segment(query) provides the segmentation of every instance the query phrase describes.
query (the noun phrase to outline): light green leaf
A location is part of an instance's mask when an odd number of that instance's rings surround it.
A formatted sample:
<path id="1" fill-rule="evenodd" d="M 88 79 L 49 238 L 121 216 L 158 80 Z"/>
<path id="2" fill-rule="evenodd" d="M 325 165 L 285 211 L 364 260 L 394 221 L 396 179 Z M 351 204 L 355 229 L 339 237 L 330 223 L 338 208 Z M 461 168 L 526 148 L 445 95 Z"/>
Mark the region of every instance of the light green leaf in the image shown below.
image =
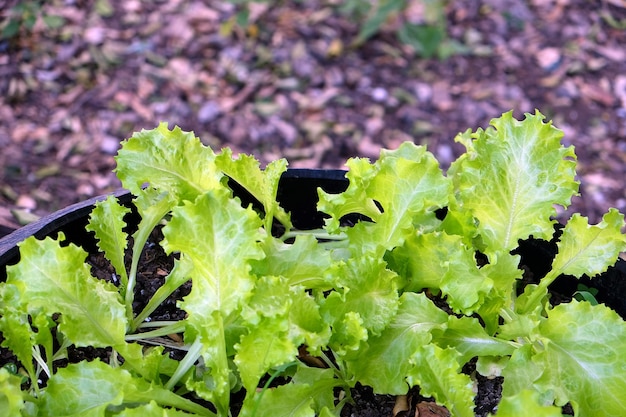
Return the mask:
<path id="1" fill-rule="evenodd" d="M 10 416 L 22 416 L 21 411 L 24 407 L 24 394 L 21 390 L 21 379 L 23 378 L 11 374 L 4 368 L 0 368 L 0 410 L 2 410 L 3 415 Z"/>
<path id="2" fill-rule="evenodd" d="M 364 325 L 364 321 L 360 316 L 358 312 L 349 311 L 332 322 L 332 330 L 331 339 L 329 345 L 335 355 L 339 357 L 346 357 L 348 354 L 356 352 L 362 347 L 362 343 L 366 341 L 368 337 L 368 333 L 367 329 Z"/>
<path id="3" fill-rule="evenodd" d="M 264 390 L 260 403 L 253 414 L 252 410 L 255 404 L 248 407 L 244 406 L 241 413 L 241 417 L 275 417 L 279 416 L 300 417 L 315 417 L 316 414 L 313 408 L 314 401 L 310 394 L 311 388 L 306 385 L 287 384 L 273 389 Z"/>
<path id="4" fill-rule="evenodd" d="M 344 382 L 337 379 L 333 370 L 328 368 L 324 369 L 305 366 L 299 366 L 292 380 L 294 384 L 307 385 L 310 387 L 309 396 L 314 399 L 315 409 L 318 411 L 325 408 L 332 409 L 334 408 L 335 395 L 333 389 Z"/>
<path id="5" fill-rule="evenodd" d="M 484 322 L 484 326 L 488 334 L 493 335 L 497 330 L 500 323 L 502 309 L 510 307 L 516 294 L 517 280 L 522 279 L 522 272 L 518 267 L 520 260 L 520 255 L 503 254 L 499 254 L 496 260 L 481 267 L 481 272 L 493 282 L 493 287 L 477 310 L 477 312 Z"/>
<path id="6" fill-rule="evenodd" d="M 511 396 L 503 397 L 498 405 L 497 417 L 562 417 L 561 408 L 553 405 L 545 405 L 540 403 L 539 393 L 531 390 L 525 389 Z"/>
<path id="7" fill-rule="evenodd" d="M 262 243 L 265 254 L 265 258 L 259 261 L 252 261 L 253 273 L 260 276 L 264 275 L 281 276 L 289 279 L 289 285 L 302 285 L 310 289 L 329 289 L 330 284 L 326 278 L 325 273 L 332 263 L 329 251 L 322 247 L 313 235 L 301 235 L 296 237 L 294 244 L 286 244 L 277 239 L 265 239 Z"/>
<path id="8" fill-rule="evenodd" d="M 435 219 L 434 210 L 446 206 L 451 183 L 443 175 L 434 156 L 424 148 L 405 141 L 398 149 L 393 151 L 383 150 L 378 161 L 373 166 L 360 159 L 352 160 L 347 163 L 350 169 L 348 176 L 350 183 L 347 190 L 340 194 L 330 194 L 320 191 L 319 210 L 331 215 L 332 219 L 328 225 L 331 231 L 336 228 L 341 217 L 350 213 L 360 213 L 371 218 L 376 226 L 360 224 L 347 231 L 354 250 L 359 253 L 379 247 L 390 249 L 402 243 L 406 235 L 414 232 L 416 228 L 431 227 Z M 377 202 L 383 209 L 378 209 Z"/>
<path id="9" fill-rule="evenodd" d="M 138 132 L 124 142 L 115 159 L 117 164 L 115 171 L 123 186 L 129 190 L 135 195 L 139 194 L 146 183 L 157 190 L 167 192 L 181 202 L 185 200 L 194 201 L 196 197 L 211 189 L 221 188 L 220 181 L 222 175 L 215 166 L 215 154 L 211 149 L 203 145 L 193 133 L 183 131 L 177 126 L 171 132 L 165 122 L 154 129 Z"/>
<path id="10" fill-rule="evenodd" d="M 229 364 L 229 360 L 226 341 L 224 321 L 219 311 L 215 310 L 211 314 L 204 317 L 204 326 L 199 328 L 189 326 L 185 333 L 186 342 L 192 344 L 184 360 L 180 362 L 178 371 L 182 370 L 186 372 L 187 376 L 185 383 L 188 390 L 194 391 L 199 397 L 212 402 L 220 416 L 227 416 L 230 408 L 230 400 L 231 382 L 234 387 L 234 374 Z M 203 362 L 200 372 L 187 372 L 193 364 L 201 355 Z M 189 359 L 189 367 L 183 365 Z M 191 337 L 195 338 L 192 343 Z"/>
<path id="11" fill-rule="evenodd" d="M 532 360 L 535 350 L 531 344 L 526 344 L 514 351 L 510 358 L 502 370 L 502 375 L 504 378 L 502 396 L 505 397 L 514 396 L 524 390 L 535 390 L 534 383 L 541 375 L 543 371 L 541 363 L 537 363 Z M 554 398 L 549 398 L 548 403 L 552 403 Z"/>
<path id="12" fill-rule="evenodd" d="M 596 225 L 590 226 L 585 218 L 578 214 L 574 214 L 565 226 L 560 240 L 557 244 L 558 252 L 553 262 L 551 276 L 556 276 L 564 274 L 580 277 L 585 274 L 592 277 L 605 271 L 616 262 L 620 252 L 626 251 L 626 236 L 620 231 L 624 225 L 624 216 L 615 209 L 610 209 L 603 217 L 602 221 Z"/>
<path id="13" fill-rule="evenodd" d="M 547 295 L 547 287 L 558 277 L 563 274 L 579 277 L 586 275 L 592 277 L 607 270 L 609 266 L 614 265 L 620 253 L 626 250 L 626 235 L 622 234 L 621 229 L 624 225 L 624 216 L 615 209 L 610 209 L 603 217 L 602 221 L 597 225 L 592 226 L 588 225 L 587 218 L 574 214 L 565 226 L 560 240 L 557 244 L 558 252 L 553 261 L 552 268 L 541 281 L 538 286 L 527 286 L 523 294 L 516 303 L 516 310 L 524 314 L 541 307 Z"/>
<path id="14" fill-rule="evenodd" d="M 374 220 L 378 219 L 381 213 L 373 199 L 368 196 L 368 191 L 372 179 L 376 176 L 378 171 L 375 165 L 370 164 L 369 160 L 362 158 L 351 158 L 345 164 L 350 168 L 345 177 L 349 180 L 349 186 L 344 192 L 336 194 L 326 192 L 321 189 L 318 189 L 319 200 L 317 209 L 332 216 L 326 222 L 326 227 L 331 233 L 337 231 L 340 225 L 340 220 L 343 216 L 354 213 L 360 213 Z"/>
<path id="15" fill-rule="evenodd" d="M 127 408 L 114 416 L 118 417 L 189 417 L 190 414 L 167 408 L 160 407 L 156 402 L 152 401 L 148 404 L 133 408 Z"/>
<path id="16" fill-rule="evenodd" d="M 152 386 L 143 379 L 134 377 L 129 372 L 119 368 L 113 368 L 103 363 L 99 359 L 91 362 L 80 362 L 61 369 L 49 379 L 47 388 L 41 398 L 39 417 L 104 417 L 108 415 L 107 410 L 126 404 L 142 405 L 155 401 L 160 405 L 174 407 L 204 416 L 216 416 L 203 407 L 162 388 Z"/>
<path id="17" fill-rule="evenodd" d="M 20 243 L 21 262 L 7 268 L 7 283 L 16 285 L 21 293 L 21 302 L 28 305 L 29 311 L 42 311 L 49 315 L 61 313 L 59 330 L 78 346 L 106 347 L 110 346 L 123 345 L 126 328 L 125 309 L 114 286 L 91 276 L 89 265 L 84 262 L 87 255 L 82 249 L 72 244 L 62 248 L 58 241 L 47 238 L 41 242 L 31 237 Z M 63 241 L 63 235 L 58 238 Z"/>
<path id="18" fill-rule="evenodd" d="M 498 252 L 508 252 L 516 247 L 519 239 L 525 239 L 532 235 L 536 238 L 550 240 L 554 230 L 552 217 L 555 213 L 555 204 L 567 207 L 570 203 L 571 197 L 577 193 L 578 184 L 575 180 L 575 156 L 573 147 L 563 147 L 560 140 L 564 134 L 549 123 L 543 123 L 544 116 L 538 112 L 533 115 L 527 114 L 523 121 L 514 120 L 511 111 L 490 122 L 492 126 L 486 130 L 479 129 L 470 137 L 474 140 L 470 143 L 466 135 L 462 140 L 468 151 L 453 163 L 447 174 L 453 178 L 458 201 L 463 210 L 469 210 L 479 222 L 478 230 L 487 246 L 486 253 L 491 256 Z"/>
<path id="19" fill-rule="evenodd" d="M 179 251 L 193 263 L 191 274 L 193 285 L 191 292 L 181 305 L 189 314 L 189 321 L 200 329 L 203 325 L 203 318 L 216 310 L 226 316 L 240 307 L 254 285 L 250 270 L 249 261 L 263 257 L 263 253 L 259 245 L 261 221 L 251 208 L 244 209 L 225 192 L 211 191 L 198 198 L 195 203 L 186 203 L 173 209 L 171 221 L 163 228 L 164 239 L 163 246 L 167 252 Z"/>
<path id="20" fill-rule="evenodd" d="M 424 294 L 404 293 L 400 299 L 401 303 L 396 316 L 380 336 L 370 338 L 364 348 L 359 351 L 357 355 L 348 362 L 349 369 L 361 383 L 371 386 L 378 393 L 384 393 L 397 395 L 406 394 L 407 386 L 406 378 L 409 374 L 411 366 L 409 359 L 420 346 L 429 344 L 431 337 L 431 330 L 446 325 L 448 314 L 436 307 Z"/>
<path id="21" fill-rule="evenodd" d="M 407 268 L 404 278 L 405 283 L 402 289 L 406 291 L 418 291 L 424 288 L 431 288 L 448 296 L 446 301 L 454 311 L 470 314 L 481 305 L 487 293 L 492 289 L 493 281 L 476 265 L 475 256 L 475 249 L 465 246 L 462 237 L 441 232 L 433 232 L 422 234 L 414 234 L 407 238 L 403 246 L 397 248 L 392 253 L 393 265 L 401 265 Z"/>
<path id="22" fill-rule="evenodd" d="M 489 356 L 481 356 L 477 358 L 476 365 L 476 371 L 481 375 L 491 379 L 492 378 L 502 376 L 502 372 L 504 368 L 509 362 L 510 356 L 497 357 Z"/>
<path id="23" fill-rule="evenodd" d="M 244 387 L 250 392 L 256 389 L 260 380 L 270 369 L 296 360 L 299 348 L 292 342 L 288 336 L 285 320 L 278 320 L 264 319 L 258 326 L 252 329 L 248 334 L 243 336 L 239 344 L 235 345 L 237 352 L 235 359 Z"/>
<path id="24" fill-rule="evenodd" d="M 2 314 L 0 317 L 0 331 L 3 337 L 2 346 L 10 349 L 23 365 L 31 379 L 37 379 L 33 362 L 33 348 L 36 344 L 37 334 L 32 330 L 26 310 L 26 306 L 21 303 L 17 288 L 13 285 L 3 283 L 0 287 L 0 310 Z M 43 327 L 40 332 L 45 333 Z"/>
<path id="25" fill-rule="evenodd" d="M 123 218 L 126 214 L 130 212 L 130 209 L 119 204 L 117 200 L 114 196 L 109 196 L 106 200 L 98 202 L 95 206 L 90 215 L 90 219 L 86 229 L 95 233 L 98 247 L 102 251 L 121 277 L 121 281 L 125 286 L 128 281 L 128 277 L 124 261 L 125 251 L 128 241 L 128 234 L 122 230 L 126 225 Z"/>
<path id="26" fill-rule="evenodd" d="M 386 264 L 381 259 L 377 259 L 370 256 L 366 256 L 358 258 L 352 258 L 345 262 L 338 263 L 332 270 L 332 275 L 338 278 L 337 286 L 342 291 L 335 291 L 330 294 L 322 305 L 322 314 L 330 324 L 335 320 L 341 321 L 348 312 L 357 312 L 364 323 L 365 328 L 373 335 L 378 335 L 392 319 L 396 313 L 399 302 L 399 296 L 396 283 L 397 275 L 392 271 L 386 269 Z"/>
<path id="27" fill-rule="evenodd" d="M 440 346 L 445 348 L 450 347 L 455 349 L 461 354 L 460 363 L 467 363 L 472 357 L 491 356 L 503 356 L 512 354 L 515 348 L 512 344 L 504 340 L 498 339 L 487 334 L 484 328 L 477 318 L 449 316 L 447 326 L 444 327 L 442 332 L 438 330 L 433 331 L 433 341 Z"/>
<path id="28" fill-rule="evenodd" d="M 40 415 L 47 417 L 104 417 L 108 407 L 121 405 L 124 399 L 123 388 L 133 379 L 128 372 L 120 370 L 114 370 L 101 362 L 97 360 L 91 363 L 83 362 L 60 369 L 48 382 L 48 386 L 41 399 Z"/>
<path id="29" fill-rule="evenodd" d="M 433 396 L 439 405 L 445 406 L 454 417 L 474 417 L 474 402 L 473 383 L 469 376 L 460 373 L 459 353 L 452 349 L 443 349 L 433 344 L 429 344 L 418 347 L 410 359 L 413 365 L 409 373 L 407 380 L 411 386 L 419 386 L 421 395 Z"/>
<path id="30" fill-rule="evenodd" d="M 332 369 L 319 369 L 299 367 L 291 383 L 274 388 L 261 391 L 251 398 L 247 398 L 241 413 L 241 417 L 275 417 L 279 416 L 302 417 L 313 417 L 317 415 L 316 411 L 320 411 L 325 408 L 333 408 L 334 393 L 332 389 L 341 382 L 334 378 Z"/>
<path id="31" fill-rule="evenodd" d="M 260 165 L 258 160 L 251 156 L 243 154 L 234 159 L 230 148 L 226 148 L 216 157 L 215 162 L 218 168 L 244 188 L 255 198 L 262 204 L 265 210 L 265 226 L 267 230 L 271 230 L 272 220 L 274 217 L 280 221 L 288 231 L 291 227 L 290 217 L 279 204 L 276 199 L 278 190 L 278 186 L 282 173 L 286 171 L 288 162 L 284 159 L 276 160 L 268 164 L 264 170 L 260 170 Z"/>
<path id="32" fill-rule="evenodd" d="M 548 318 L 538 327 L 545 350 L 534 357 L 534 361 L 544 368 L 543 374 L 535 383 L 547 390 L 554 390 L 557 405 L 562 405 L 569 401 L 580 411 L 580 415 L 622 416 L 626 407 L 626 343 L 626 322 L 612 310 L 602 304 L 593 306 L 585 302 L 572 301 L 571 303 L 561 304 L 548 311 Z"/>
<path id="33" fill-rule="evenodd" d="M 137 229 L 133 235 L 133 243 L 131 265 L 128 282 L 125 289 L 125 301 L 128 312 L 133 304 L 137 271 L 143 250 L 146 243 L 157 224 L 166 216 L 178 202 L 171 195 L 166 192 L 161 192 L 153 188 L 147 188 L 140 191 L 134 201 L 141 218 Z M 133 320 L 132 325 L 133 330 L 145 317 Z"/>
<path id="34" fill-rule="evenodd" d="M 172 211 L 172 218 L 163 229 L 164 239 L 163 246 L 167 252 L 181 251 L 181 262 L 191 262 L 193 266 L 189 271 L 192 281 L 192 290 L 179 305 L 188 313 L 188 322 L 194 331 L 186 331 L 186 341 L 191 344 L 190 335 L 195 333 L 202 344 L 201 354 L 209 371 L 211 383 L 207 385 L 206 381 L 192 381 L 187 384 L 205 398 L 213 402 L 221 414 L 227 412 L 229 403 L 231 376 L 226 349 L 225 319 L 239 311 L 250 295 L 254 285 L 254 278 L 250 273 L 250 260 L 262 258 L 263 254 L 258 242 L 262 236 L 260 232 L 261 220 L 251 208 L 244 209 L 224 190 L 215 190 L 198 197 L 194 203 L 186 202 Z"/>
<path id="35" fill-rule="evenodd" d="M 239 316 L 248 323 L 254 327 L 258 326 L 260 322 L 263 318 L 276 318 L 286 323 L 285 319 L 292 305 L 292 300 L 291 295 L 297 291 L 289 287 L 285 278 L 273 276 L 262 276 L 255 282 L 255 286 L 251 295 L 243 307 Z"/>
<path id="36" fill-rule="evenodd" d="M 300 344 L 304 343 L 307 347 L 309 353 L 315 355 L 321 354 L 321 350 L 328 344 L 331 334 L 331 329 L 328 325 L 322 318 L 319 305 L 302 287 L 291 288 L 290 298 L 293 300 L 289 311 L 289 330 L 292 340 L 297 340 Z"/>
<path id="37" fill-rule="evenodd" d="M 298 351 L 298 345 L 304 341 L 296 335 L 295 341 L 290 333 L 288 315 L 292 305 L 292 289 L 286 286 L 286 280 L 275 277 L 262 277 L 257 282 L 252 295 L 241 313 L 241 317 L 248 322 L 249 333 L 242 336 L 240 342 L 234 346 L 237 352 L 234 361 L 238 368 L 245 388 L 249 391 L 253 391 L 257 388 L 260 378 L 273 368 L 295 361 Z"/>

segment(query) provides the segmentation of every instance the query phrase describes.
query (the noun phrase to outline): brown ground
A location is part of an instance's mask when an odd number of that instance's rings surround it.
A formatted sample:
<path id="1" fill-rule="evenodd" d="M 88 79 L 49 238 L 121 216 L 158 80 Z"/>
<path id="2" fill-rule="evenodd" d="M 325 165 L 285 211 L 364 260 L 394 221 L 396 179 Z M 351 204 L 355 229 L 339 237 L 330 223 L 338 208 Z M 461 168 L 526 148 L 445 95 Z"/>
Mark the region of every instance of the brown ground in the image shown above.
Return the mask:
<path id="1" fill-rule="evenodd" d="M 232 4 L 220 1 L 60 0 L 47 2 L 46 14 L 63 16 L 66 22 L 60 29 L 46 29 L 42 22 L 0 46 L 0 227 L 16 228 L 23 214 L 42 215 L 79 200 L 117 188 L 119 184 L 111 172 L 119 142 L 141 128 L 152 129 L 162 120 L 194 132 L 207 144 L 252 153 L 264 162 L 286 156 L 292 167 L 340 167 L 349 156 L 376 157 L 381 146 L 394 148 L 404 139 L 426 144 L 446 166 L 462 149 L 452 141 L 457 131 L 486 126 L 490 119 L 513 108 L 517 118 L 537 108 L 565 132 L 565 143 L 576 145 L 583 198 L 576 199 L 572 208 L 595 220 L 612 205 L 626 212 L 626 196 L 621 183 L 626 169 L 626 0 L 553 0 L 470 0 L 450 2 L 446 9 L 449 36 L 463 46 L 466 52 L 444 60 L 420 58 L 394 38 L 397 22 L 389 21 L 376 36 L 357 49 L 349 47 L 359 27 L 336 11 L 331 0 L 284 1 L 252 7 L 250 31 L 237 28 L 225 36 L 219 32 L 236 10 Z M 0 1 L 0 15 L 4 18 L 15 1 Z M 411 7 L 412 17 L 420 17 L 419 7 Z"/>

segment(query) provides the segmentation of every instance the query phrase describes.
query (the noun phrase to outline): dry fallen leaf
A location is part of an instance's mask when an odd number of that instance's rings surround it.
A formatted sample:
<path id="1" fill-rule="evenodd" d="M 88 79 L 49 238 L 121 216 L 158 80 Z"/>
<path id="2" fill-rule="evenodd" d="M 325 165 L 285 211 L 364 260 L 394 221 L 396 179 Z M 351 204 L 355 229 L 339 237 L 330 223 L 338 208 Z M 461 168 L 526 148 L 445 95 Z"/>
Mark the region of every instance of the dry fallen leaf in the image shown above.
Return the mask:
<path id="1" fill-rule="evenodd" d="M 417 405 L 417 409 L 414 417 L 450 417 L 450 412 L 444 407 L 440 406 L 435 403 L 431 402 L 419 402 Z"/>

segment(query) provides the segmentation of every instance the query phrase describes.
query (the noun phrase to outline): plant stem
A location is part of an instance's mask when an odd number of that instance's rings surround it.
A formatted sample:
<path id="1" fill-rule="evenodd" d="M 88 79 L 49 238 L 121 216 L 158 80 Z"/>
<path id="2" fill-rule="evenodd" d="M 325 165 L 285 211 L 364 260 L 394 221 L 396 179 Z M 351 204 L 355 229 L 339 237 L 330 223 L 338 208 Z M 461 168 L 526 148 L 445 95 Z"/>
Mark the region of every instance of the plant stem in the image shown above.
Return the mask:
<path id="1" fill-rule="evenodd" d="M 178 383 L 185 373 L 193 366 L 196 361 L 201 355 L 201 351 L 203 346 L 202 342 L 201 342 L 198 337 L 190 347 L 189 350 L 185 356 L 180 362 L 176 370 L 167 383 L 166 382 L 165 388 L 170 391 L 173 390 L 174 386 Z"/>
<path id="2" fill-rule="evenodd" d="M 264 394 L 270 386 L 274 379 L 280 375 L 284 372 L 290 367 L 295 365 L 299 362 L 294 361 L 282 365 L 275 370 L 267 381 L 264 385 L 259 395 L 255 400 L 255 404 L 253 409 L 251 413 L 251 417 L 255 417 L 262 398 Z"/>
<path id="3" fill-rule="evenodd" d="M 335 234 L 329 234 L 326 230 L 322 229 L 315 229 L 313 230 L 292 230 L 284 234 L 281 238 L 284 241 L 291 238 L 295 238 L 302 235 L 310 235 L 314 236 L 317 240 L 338 241 L 344 241 L 347 237 L 345 233 Z"/>
<path id="4" fill-rule="evenodd" d="M 179 322 L 172 322 L 168 325 L 161 326 L 151 331 L 127 335 L 125 338 L 126 341 L 134 341 L 170 335 L 170 334 L 181 333 L 185 330 L 186 323 L 183 321 Z"/>

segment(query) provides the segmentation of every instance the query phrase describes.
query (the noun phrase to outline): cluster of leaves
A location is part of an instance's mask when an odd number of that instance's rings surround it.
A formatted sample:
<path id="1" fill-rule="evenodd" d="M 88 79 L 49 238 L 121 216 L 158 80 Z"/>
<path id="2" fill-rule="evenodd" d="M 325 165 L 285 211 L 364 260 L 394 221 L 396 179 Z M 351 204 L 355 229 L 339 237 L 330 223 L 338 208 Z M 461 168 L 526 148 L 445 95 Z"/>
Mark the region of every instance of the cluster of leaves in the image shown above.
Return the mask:
<path id="1" fill-rule="evenodd" d="M 419 22 L 413 22 L 403 17 L 410 3 L 408 0 L 386 0 L 373 2 L 368 0 L 348 0 L 337 6 L 340 13 L 359 23 L 359 32 L 354 41 L 355 46 L 361 45 L 380 31 L 384 24 L 391 19 L 400 20 L 396 34 L 401 42 L 412 47 L 416 53 L 425 58 L 436 56 L 443 59 L 465 50 L 462 46 L 448 37 L 445 10 L 445 0 L 422 0 L 418 2 L 423 11 Z M 253 1 L 249 0 L 228 0 L 238 5 L 239 11 L 225 24 L 224 28 L 231 28 L 235 24 L 242 27 L 248 27 L 250 12 L 249 6 Z M 273 0 L 260 0 L 256 2 L 269 3 Z"/>
<path id="2" fill-rule="evenodd" d="M 0 38 L 5 39 L 10 39 L 18 36 L 22 30 L 31 31 L 40 17 L 48 28 L 57 28 L 63 25 L 64 19 L 59 16 L 46 13 L 43 9 L 44 0 L 20 0 L 16 5 L 5 11 L 7 13 L 6 20 L 1 24 Z"/>
<path id="3" fill-rule="evenodd" d="M 456 137 L 468 150 L 443 174 L 435 157 L 423 147 L 404 142 L 397 150 L 383 150 L 375 163 L 359 158 L 348 160 L 349 187 L 338 195 L 319 190 L 318 209 L 330 215 L 323 230 L 301 231 L 292 229 L 290 216 L 276 200 L 279 180 L 288 162 L 276 160 L 262 170 L 254 158 L 244 155 L 235 158 L 227 148 L 217 155 L 191 134 L 162 124 L 153 130 L 136 133 L 124 143 L 117 157 L 117 175 L 134 196 L 141 219 L 128 250 L 124 216 L 129 211 L 111 197 L 95 206 L 89 226 L 120 278 L 119 287 L 92 277 L 82 248 L 46 237 L 42 242 L 30 237 L 20 245 L 21 262 L 7 268 L 8 280 L 0 286 L 0 329 L 8 346 L 20 360 L 30 384 L 4 369 L 0 371 L 0 406 L 14 416 L 140 416 L 230 416 L 230 394 L 242 389 L 246 396 L 239 416 L 338 416 L 356 382 L 373 387 L 376 393 L 403 394 L 414 385 L 459 417 L 473 416 L 473 380 L 460 369 L 473 358 L 478 358 L 477 371 L 486 376 L 503 375 L 505 384 L 497 416 L 561 416 L 560 406 L 570 402 L 577 416 L 621 416 L 626 408 L 626 323 L 606 305 L 575 301 L 551 307 L 547 288 L 559 275 L 593 276 L 606 270 L 626 247 L 623 215 L 612 208 L 596 226 L 577 213 L 565 225 L 551 269 L 538 283 L 520 287 L 519 255 L 512 254 L 521 238 L 551 239 L 554 228 L 554 205 L 567 206 L 577 190 L 574 148 L 561 146 L 562 133 L 536 113 L 518 122 L 509 112 L 492 121 L 490 127 Z M 132 309 L 138 261 L 151 230 L 162 223 L 164 251 L 178 254 L 173 270 L 142 312 Z M 189 279 L 192 290 L 179 304 L 188 316 L 179 322 L 152 322 L 148 317 L 163 300 Z M 111 348 L 110 358 L 55 367 L 70 345 Z M 174 361 L 160 346 L 148 348 L 141 342 L 174 333 L 184 334 L 184 359 Z M 231 178 L 263 205 L 263 211 L 243 206 L 228 185 Z M 355 212 L 372 220 L 343 227 L 341 218 Z M 439 294 L 453 314 L 438 308 L 429 294 Z M 275 221 L 286 230 L 280 237 L 270 234 Z M 133 258 L 129 269 L 125 267 L 124 256 L 129 249 Z M 212 403 L 211 409 L 200 405 L 192 397 Z M 338 388 L 349 395 L 340 400 L 334 395 Z M 48 385 L 40 387 L 37 381 L 45 373 Z M 489 260 L 477 265 L 477 251 Z M 442 221 L 435 212 L 448 208 Z M 324 366 L 308 366 L 310 357 Z"/>
<path id="4" fill-rule="evenodd" d="M 447 20 L 445 12 L 445 0 L 422 0 L 418 2 L 423 9 L 423 18 L 418 22 L 412 22 L 402 16 L 410 3 L 408 0 L 389 0 L 374 2 L 363 0 L 349 0 L 343 3 L 341 10 L 345 15 L 362 22 L 355 44 L 361 44 L 379 31 L 385 22 L 391 18 L 402 20 L 396 34 L 400 41 L 410 46 L 421 56 L 427 58 L 435 56 L 444 59 L 456 53 L 461 53 L 465 49 L 459 44 L 450 39 L 447 32 Z"/>

